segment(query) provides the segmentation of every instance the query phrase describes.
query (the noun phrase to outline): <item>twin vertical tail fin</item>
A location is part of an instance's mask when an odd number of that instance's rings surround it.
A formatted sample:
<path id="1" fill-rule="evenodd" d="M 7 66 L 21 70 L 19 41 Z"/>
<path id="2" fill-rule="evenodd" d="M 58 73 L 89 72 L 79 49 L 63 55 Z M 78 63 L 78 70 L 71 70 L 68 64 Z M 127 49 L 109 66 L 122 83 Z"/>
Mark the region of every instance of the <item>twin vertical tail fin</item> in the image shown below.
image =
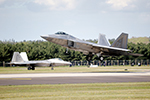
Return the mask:
<path id="1" fill-rule="evenodd" d="M 129 34 L 123 33 L 112 43 L 111 47 L 115 47 L 120 48 L 127 49 L 128 35 Z"/>
<path id="2" fill-rule="evenodd" d="M 14 52 L 13 55 L 11 62 L 21 62 L 28 61 L 28 58 L 26 52 L 21 52 L 19 55 L 19 52 Z"/>
<path id="3" fill-rule="evenodd" d="M 97 44 L 105 46 L 110 46 L 110 44 L 108 40 L 108 38 L 107 40 L 104 34 L 99 34 L 98 44 L 97 42 Z"/>
<path id="4" fill-rule="evenodd" d="M 25 61 L 29 61 L 27 56 L 26 52 L 21 52 L 20 55 L 23 59 Z"/>

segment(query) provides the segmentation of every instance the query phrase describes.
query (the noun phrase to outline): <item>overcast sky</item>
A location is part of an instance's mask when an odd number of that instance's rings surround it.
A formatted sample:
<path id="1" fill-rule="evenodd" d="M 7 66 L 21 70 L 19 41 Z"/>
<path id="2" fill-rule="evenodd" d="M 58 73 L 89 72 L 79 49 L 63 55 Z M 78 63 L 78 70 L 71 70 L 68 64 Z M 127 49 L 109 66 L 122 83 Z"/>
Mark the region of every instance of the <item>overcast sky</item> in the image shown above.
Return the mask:
<path id="1" fill-rule="evenodd" d="M 116 38 L 121 32 L 125 32 L 129 34 L 129 38 L 134 37 L 139 37 L 150 36 L 150 0 L 0 0 L 0 40 L 7 40 L 14 39 L 15 41 L 32 40 L 44 40 L 39 36 L 42 35 L 53 34 L 59 31 L 63 31 L 81 39 L 97 39 L 100 33 L 105 34 L 108 39 Z"/>

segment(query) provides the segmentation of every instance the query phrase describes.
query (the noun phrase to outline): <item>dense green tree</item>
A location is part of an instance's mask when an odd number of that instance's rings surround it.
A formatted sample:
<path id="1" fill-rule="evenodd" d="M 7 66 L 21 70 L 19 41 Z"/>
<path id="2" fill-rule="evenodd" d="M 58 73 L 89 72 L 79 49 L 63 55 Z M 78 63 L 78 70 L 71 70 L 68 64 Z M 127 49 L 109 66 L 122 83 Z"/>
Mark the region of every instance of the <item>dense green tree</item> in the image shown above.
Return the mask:
<path id="1" fill-rule="evenodd" d="M 69 50 L 66 54 L 66 48 L 64 48 L 60 46 L 50 42 L 44 41 L 30 41 L 16 42 L 13 40 L 9 41 L 0 41 L 0 61 L 10 61 L 12 58 L 13 52 L 26 52 L 28 56 L 29 60 L 39 60 L 55 58 L 60 58 L 67 61 L 80 60 L 86 60 L 86 55 L 85 55 L 82 53 L 77 51 Z M 142 57 L 124 56 L 123 55 L 118 57 L 106 56 L 104 56 L 105 59 L 112 60 L 110 59 L 117 60 L 134 59 L 150 59 L 150 43 L 148 44 L 140 43 L 136 44 L 132 43 L 128 43 L 128 49 L 129 49 L 133 51 L 133 53 L 137 53 L 145 55 Z M 92 59 L 93 60 L 99 60 L 99 56 L 98 58 L 95 54 Z M 94 42 L 97 42 L 97 40 L 92 41 Z M 91 41 L 93 40 L 89 40 Z"/>

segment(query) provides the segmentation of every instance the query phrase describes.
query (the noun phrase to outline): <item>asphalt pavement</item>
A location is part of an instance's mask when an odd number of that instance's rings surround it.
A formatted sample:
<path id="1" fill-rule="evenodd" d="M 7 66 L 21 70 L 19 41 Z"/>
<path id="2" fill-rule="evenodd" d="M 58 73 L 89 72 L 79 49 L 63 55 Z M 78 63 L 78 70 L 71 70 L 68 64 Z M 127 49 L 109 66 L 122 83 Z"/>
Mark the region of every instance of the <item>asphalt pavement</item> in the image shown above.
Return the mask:
<path id="1" fill-rule="evenodd" d="M 141 73 L 39 73 L 21 74 L 0 74 L 0 85 L 25 85 L 42 84 L 70 84 L 87 83 L 110 83 L 127 82 L 150 82 L 150 72 L 143 72 Z"/>

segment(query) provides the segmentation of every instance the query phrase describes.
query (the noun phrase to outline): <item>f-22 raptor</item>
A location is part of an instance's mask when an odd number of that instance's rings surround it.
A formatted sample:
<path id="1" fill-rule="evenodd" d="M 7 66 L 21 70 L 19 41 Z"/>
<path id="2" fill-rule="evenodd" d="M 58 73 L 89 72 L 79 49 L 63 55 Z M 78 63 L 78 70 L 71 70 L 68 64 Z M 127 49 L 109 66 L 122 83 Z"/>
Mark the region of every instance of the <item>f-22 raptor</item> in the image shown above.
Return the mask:
<path id="1" fill-rule="evenodd" d="M 28 70 L 35 70 L 36 65 L 37 66 L 41 67 L 42 66 L 51 66 L 52 71 L 53 69 L 53 67 L 56 66 L 71 65 L 71 63 L 66 61 L 61 60 L 63 59 L 57 58 L 50 59 L 44 60 L 33 60 L 29 61 L 27 56 L 26 52 L 20 52 L 22 53 L 16 52 L 14 52 L 11 62 L 8 64 L 15 65 L 23 65 L 28 66 Z"/>
<path id="2" fill-rule="evenodd" d="M 97 45 L 96 43 L 92 43 L 87 41 L 84 41 L 73 36 L 65 33 L 66 32 L 57 32 L 57 33 L 50 35 L 42 35 L 41 37 L 47 40 L 48 41 L 49 41 L 62 46 L 73 50 L 82 52 L 87 55 L 87 60 L 90 61 L 93 55 L 93 54 L 97 54 L 100 57 L 102 57 L 102 55 L 117 56 L 124 55 L 141 56 L 142 56 L 141 54 L 137 54 L 131 53 L 131 50 L 127 49 L 128 34 L 124 33 L 123 33 L 110 45 L 109 41 L 106 38 L 104 34 L 99 34 L 99 37 Z"/>

